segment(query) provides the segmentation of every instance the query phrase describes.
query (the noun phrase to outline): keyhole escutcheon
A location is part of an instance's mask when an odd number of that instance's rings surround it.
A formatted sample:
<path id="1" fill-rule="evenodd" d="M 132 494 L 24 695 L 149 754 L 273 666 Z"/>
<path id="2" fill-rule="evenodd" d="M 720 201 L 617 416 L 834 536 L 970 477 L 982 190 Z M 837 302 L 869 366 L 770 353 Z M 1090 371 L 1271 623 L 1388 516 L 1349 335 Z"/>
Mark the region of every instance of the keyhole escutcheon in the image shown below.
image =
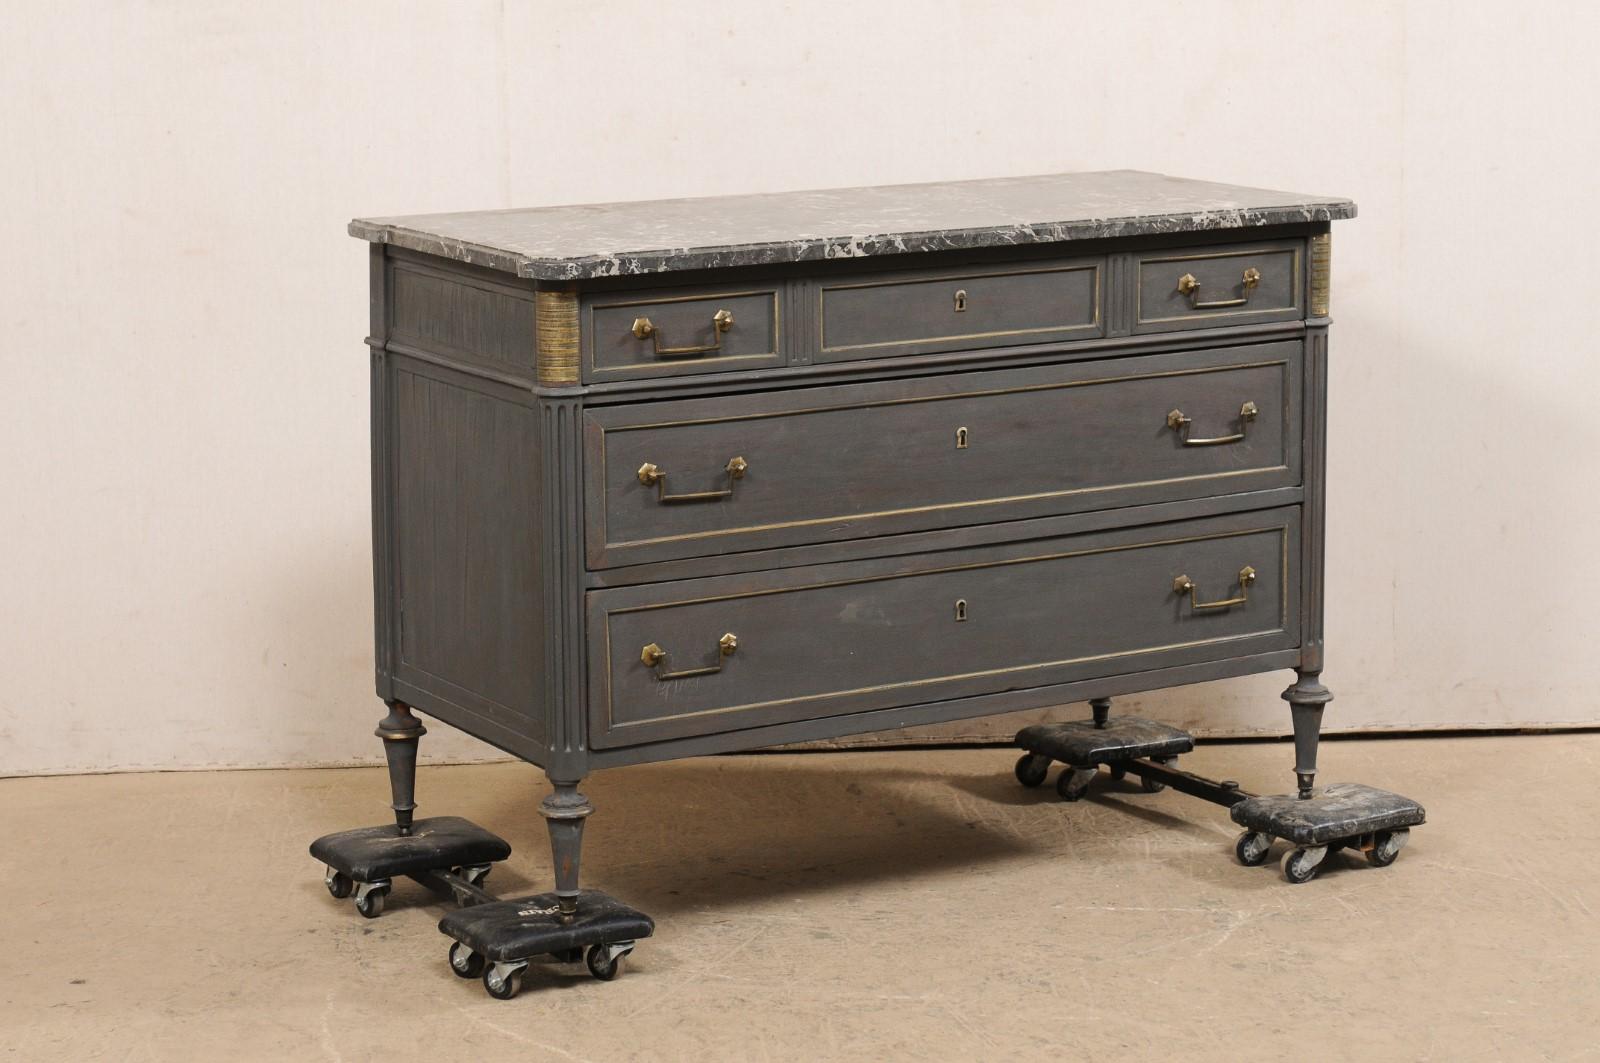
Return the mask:
<path id="1" fill-rule="evenodd" d="M 965 289 L 958 289 L 954 294 L 954 312 L 964 312 L 967 308 L 967 293 Z"/>
<path id="2" fill-rule="evenodd" d="M 967 620 L 967 602 L 963 599 L 957 599 L 954 606 L 955 620 L 958 622 L 963 622 Z"/>
<path id="3" fill-rule="evenodd" d="M 968 444 L 969 433 L 967 427 L 959 427 L 956 431 L 956 449 L 968 449 Z"/>

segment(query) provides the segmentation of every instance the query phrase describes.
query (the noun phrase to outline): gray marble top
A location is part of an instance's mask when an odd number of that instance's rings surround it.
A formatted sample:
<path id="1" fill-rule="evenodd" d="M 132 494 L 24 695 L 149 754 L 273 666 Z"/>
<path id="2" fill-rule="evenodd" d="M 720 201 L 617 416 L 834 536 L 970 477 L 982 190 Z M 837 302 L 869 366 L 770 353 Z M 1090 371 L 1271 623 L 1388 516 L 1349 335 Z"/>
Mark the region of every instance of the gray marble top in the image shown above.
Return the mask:
<path id="1" fill-rule="evenodd" d="M 1338 220 L 1356 215 L 1350 200 L 1181 179 L 1148 172 L 1122 170 L 922 184 L 358 219 L 349 225 L 351 235 L 538 279 L 559 281 L 684 270 L 998 246 Z"/>

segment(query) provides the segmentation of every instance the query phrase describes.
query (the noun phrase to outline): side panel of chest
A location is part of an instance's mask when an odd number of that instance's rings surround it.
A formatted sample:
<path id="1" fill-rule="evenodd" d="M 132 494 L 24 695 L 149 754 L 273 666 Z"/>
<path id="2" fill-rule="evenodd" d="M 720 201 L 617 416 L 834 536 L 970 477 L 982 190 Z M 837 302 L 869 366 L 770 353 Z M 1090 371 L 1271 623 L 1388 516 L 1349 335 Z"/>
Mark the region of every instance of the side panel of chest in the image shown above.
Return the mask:
<path id="1" fill-rule="evenodd" d="M 537 649 L 545 642 L 548 619 L 539 557 L 544 538 L 542 448 L 537 411 L 529 397 L 512 388 L 402 356 L 389 355 L 378 365 L 386 401 L 378 437 L 387 454 L 380 473 L 387 481 L 377 500 L 384 549 L 380 550 L 380 607 L 388 611 L 388 623 L 380 625 L 380 661 L 386 660 L 396 696 L 519 753 L 542 741 L 547 729 Z"/>

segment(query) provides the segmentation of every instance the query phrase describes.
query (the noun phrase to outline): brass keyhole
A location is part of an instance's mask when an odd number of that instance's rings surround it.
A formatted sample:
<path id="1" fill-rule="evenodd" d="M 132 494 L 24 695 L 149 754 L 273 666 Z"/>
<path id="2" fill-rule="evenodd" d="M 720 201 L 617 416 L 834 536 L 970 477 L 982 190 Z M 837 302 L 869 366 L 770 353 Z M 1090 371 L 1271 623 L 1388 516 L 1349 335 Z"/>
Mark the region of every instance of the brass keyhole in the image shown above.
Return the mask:
<path id="1" fill-rule="evenodd" d="M 956 431 L 956 449 L 968 449 L 968 439 L 969 433 L 967 427 L 959 427 Z"/>
<path id="2" fill-rule="evenodd" d="M 967 602 L 963 599 L 958 599 L 955 603 L 954 609 L 955 615 L 956 622 L 963 622 L 967 620 Z"/>
<path id="3" fill-rule="evenodd" d="M 967 292 L 963 289 L 959 289 L 954 294 L 954 312 L 964 312 L 967 308 Z"/>

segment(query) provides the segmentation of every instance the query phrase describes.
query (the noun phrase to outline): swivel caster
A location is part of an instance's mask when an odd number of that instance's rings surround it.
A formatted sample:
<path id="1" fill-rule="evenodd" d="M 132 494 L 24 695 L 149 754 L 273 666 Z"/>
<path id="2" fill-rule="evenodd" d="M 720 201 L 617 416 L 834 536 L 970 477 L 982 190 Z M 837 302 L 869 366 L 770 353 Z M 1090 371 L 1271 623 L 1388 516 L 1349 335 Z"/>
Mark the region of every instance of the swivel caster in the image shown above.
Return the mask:
<path id="1" fill-rule="evenodd" d="M 1125 766 L 1121 764 L 1107 766 L 1110 776 L 1113 781 L 1120 782 L 1126 778 L 1127 770 Z"/>
<path id="2" fill-rule="evenodd" d="M 348 898 L 354 890 L 353 879 L 329 866 L 326 871 L 324 882 L 330 894 L 336 899 L 342 900 Z"/>
<path id="3" fill-rule="evenodd" d="M 453 874 L 462 878 L 470 884 L 482 888 L 492 869 L 492 865 L 485 864 L 455 867 L 451 869 Z"/>
<path id="4" fill-rule="evenodd" d="M 607 981 L 613 980 L 620 972 L 621 961 L 634 947 L 633 942 L 620 942 L 609 944 L 597 944 L 590 947 L 586 955 L 586 964 L 591 974 L 598 980 Z"/>
<path id="5" fill-rule="evenodd" d="M 1365 857 L 1371 866 L 1382 868 L 1392 864 L 1409 838 L 1409 829 L 1402 828 L 1396 830 L 1379 832 L 1375 835 L 1373 847 L 1365 851 Z"/>
<path id="6" fill-rule="evenodd" d="M 1272 840 L 1271 836 L 1263 833 L 1247 831 L 1238 837 L 1235 847 L 1236 857 L 1242 865 L 1249 867 L 1261 866 L 1268 858 Z"/>
<path id="7" fill-rule="evenodd" d="M 527 966 L 526 961 L 512 964 L 497 963 L 483 971 L 482 979 L 486 990 L 491 997 L 500 1000 L 511 1000 L 520 992 L 523 973 Z"/>
<path id="8" fill-rule="evenodd" d="M 1066 801 L 1077 801 L 1085 795 L 1097 773 L 1097 769 L 1093 767 L 1083 768 L 1069 765 L 1064 767 L 1057 779 L 1056 789 L 1059 796 Z"/>
<path id="9" fill-rule="evenodd" d="M 1141 789 L 1146 793 L 1159 793 L 1166 789 L 1166 784 L 1148 777 L 1141 776 Z M 1163 765 L 1171 765 L 1177 759 L 1173 757 L 1156 757 L 1152 760 Z"/>
<path id="10" fill-rule="evenodd" d="M 451 971 L 459 977 L 469 979 L 480 978 L 484 972 L 486 961 L 484 957 L 463 944 L 458 942 L 452 944 L 448 957 Z"/>
<path id="11" fill-rule="evenodd" d="M 1308 882 L 1315 877 L 1318 869 L 1328 851 L 1326 846 L 1295 848 L 1284 855 L 1280 866 L 1285 879 L 1292 884 L 1302 884 Z"/>
<path id="12" fill-rule="evenodd" d="M 379 916 L 384 909 L 386 897 L 390 891 L 392 885 L 386 881 L 374 883 L 362 883 L 356 887 L 354 903 L 356 909 L 363 917 L 371 919 Z"/>
<path id="13" fill-rule="evenodd" d="M 1036 788 L 1045 781 L 1051 761 L 1048 757 L 1030 753 L 1022 755 L 1016 763 L 1014 770 L 1017 779 L 1025 787 Z"/>

